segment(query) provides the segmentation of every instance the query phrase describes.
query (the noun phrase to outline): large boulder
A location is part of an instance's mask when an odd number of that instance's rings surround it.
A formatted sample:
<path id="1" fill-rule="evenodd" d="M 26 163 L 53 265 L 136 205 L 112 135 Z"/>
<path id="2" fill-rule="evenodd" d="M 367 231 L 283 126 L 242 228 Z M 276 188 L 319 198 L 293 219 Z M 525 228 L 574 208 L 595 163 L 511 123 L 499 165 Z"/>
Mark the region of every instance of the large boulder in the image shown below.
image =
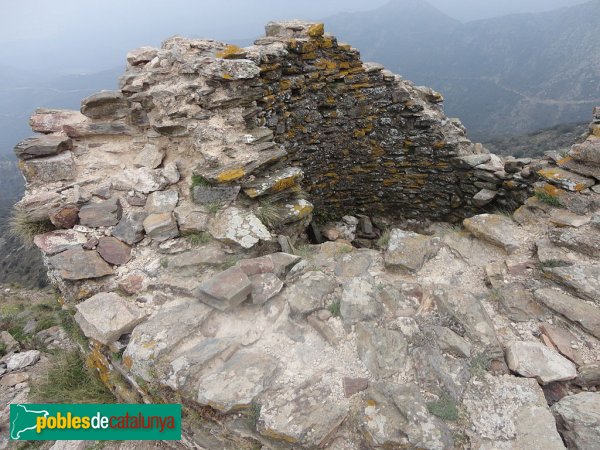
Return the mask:
<path id="1" fill-rule="evenodd" d="M 561 432 L 564 439 L 570 449 L 584 450 L 597 448 L 600 441 L 600 393 L 594 392 L 582 392 L 578 394 L 565 397 L 553 406 L 552 410 L 556 417 L 558 427 Z"/>
<path id="2" fill-rule="evenodd" d="M 577 375 L 576 366 L 570 361 L 544 345 L 538 342 L 517 341 L 512 343 L 506 350 L 506 360 L 509 368 L 515 372 L 525 377 L 532 378 L 536 378 L 541 384 L 546 385 L 555 381 L 563 381 L 575 379 Z"/>
<path id="3" fill-rule="evenodd" d="M 519 247 L 519 241 L 515 238 L 518 234 L 518 227 L 511 219 L 501 215 L 495 214 L 484 214 L 463 220 L 464 227 L 475 236 L 489 242 L 502 248 L 509 254 L 515 252 Z"/>
<path id="4" fill-rule="evenodd" d="M 385 266 L 391 269 L 404 269 L 412 271 L 417 271 L 421 269 L 425 262 L 436 254 L 439 248 L 434 238 L 418 234 L 410 231 L 406 231 L 398 229 L 393 229 L 390 233 L 389 241 L 385 255 Z"/>

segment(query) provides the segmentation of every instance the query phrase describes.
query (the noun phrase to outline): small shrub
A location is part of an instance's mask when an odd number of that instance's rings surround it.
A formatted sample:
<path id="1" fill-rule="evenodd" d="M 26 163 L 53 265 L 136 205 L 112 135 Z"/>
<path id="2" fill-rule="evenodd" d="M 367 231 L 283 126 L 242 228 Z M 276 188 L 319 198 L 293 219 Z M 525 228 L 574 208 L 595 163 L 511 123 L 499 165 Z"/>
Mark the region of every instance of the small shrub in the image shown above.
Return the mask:
<path id="1" fill-rule="evenodd" d="M 562 261 L 558 260 L 547 260 L 549 261 L 539 262 L 538 267 L 541 271 L 542 270 L 546 268 L 550 268 L 561 267 L 565 265 L 566 264 Z"/>
<path id="2" fill-rule="evenodd" d="M 193 232 L 184 235 L 185 239 L 194 247 L 210 242 L 212 240 L 211 235 L 207 232 Z"/>
<path id="3" fill-rule="evenodd" d="M 198 186 L 202 186 L 206 187 L 211 186 L 207 179 L 199 175 L 192 175 L 191 181 L 192 181 L 191 187 L 192 191 L 194 187 Z"/>
<path id="4" fill-rule="evenodd" d="M 168 268 L 169 262 L 170 261 L 166 258 L 162 258 L 160 261 L 160 264 L 163 269 L 164 269 Z"/>
<path id="5" fill-rule="evenodd" d="M 19 210 L 15 210 L 12 216 L 9 220 L 9 234 L 21 240 L 26 248 L 33 248 L 33 240 L 35 236 L 41 234 L 54 230 L 55 228 L 49 220 L 34 220 L 29 214 L 24 211 Z"/>
<path id="6" fill-rule="evenodd" d="M 212 214 L 216 214 L 222 207 L 223 205 L 220 203 L 209 203 L 205 205 L 205 207 L 208 213 Z"/>
<path id="7" fill-rule="evenodd" d="M 489 357 L 483 353 L 480 354 L 474 357 L 471 362 L 470 367 L 471 373 L 473 377 L 479 378 L 483 377 L 490 367 L 491 362 Z"/>
<path id="8" fill-rule="evenodd" d="M 74 310 L 62 310 L 58 312 L 60 324 L 67 334 L 73 341 L 82 345 L 83 346 L 87 346 L 87 340 L 85 336 L 79 327 L 74 318 Z"/>
<path id="9" fill-rule="evenodd" d="M 46 373 L 44 379 L 32 385 L 32 395 L 39 403 L 110 403 L 116 401 L 108 389 L 104 386 L 94 370 L 86 365 L 83 356 L 77 351 L 62 351 L 52 356 L 52 366 Z"/>
<path id="10" fill-rule="evenodd" d="M 341 304 L 340 300 L 336 300 L 328 306 L 328 309 L 331 314 L 335 317 L 339 317 L 340 315 L 341 308 Z"/>
<path id="11" fill-rule="evenodd" d="M 282 218 L 279 207 L 271 200 L 261 200 L 259 206 L 254 212 L 257 218 L 263 223 L 269 227 L 274 227 L 281 222 Z"/>
<path id="12" fill-rule="evenodd" d="M 384 249 L 388 246 L 390 238 L 390 232 L 389 230 L 385 230 L 377 241 L 377 243 L 376 243 L 378 247 Z"/>
<path id="13" fill-rule="evenodd" d="M 459 412 L 456 403 L 453 399 L 448 396 L 443 396 L 436 401 L 428 402 L 427 405 L 427 409 L 431 414 L 444 420 L 452 421 L 456 421 L 459 416 Z"/>
<path id="14" fill-rule="evenodd" d="M 537 191 L 535 194 L 538 199 L 542 202 L 548 204 L 548 205 L 557 207 L 560 206 L 560 201 L 558 197 L 550 195 L 550 194 L 544 191 Z"/>
<path id="15" fill-rule="evenodd" d="M 0 342 L 0 357 L 4 356 L 6 354 L 7 350 L 7 349 L 6 345 L 2 342 Z"/>

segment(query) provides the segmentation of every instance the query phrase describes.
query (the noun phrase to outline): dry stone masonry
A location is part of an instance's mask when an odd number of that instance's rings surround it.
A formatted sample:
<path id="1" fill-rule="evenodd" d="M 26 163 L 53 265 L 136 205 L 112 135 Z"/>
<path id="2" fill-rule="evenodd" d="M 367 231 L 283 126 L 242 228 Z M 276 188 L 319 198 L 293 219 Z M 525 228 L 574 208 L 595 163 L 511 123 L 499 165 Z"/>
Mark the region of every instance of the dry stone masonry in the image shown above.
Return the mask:
<path id="1" fill-rule="evenodd" d="M 160 49 L 145 47 L 130 52 L 118 92 L 101 92 L 83 100 L 81 111 L 37 110 L 30 121 L 38 135 L 15 146 L 28 189 L 16 209 L 31 222 L 50 222 L 55 230 L 34 237 L 34 244 L 43 252 L 49 273 L 90 342 L 89 360 L 117 395 L 128 401 L 176 401 L 184 404 L 184 446 L 191 448 L 353 449 L 374 448 L 586 448 L 599 441 L 600 329 L 600 241 L 600 108 L 596 108 L 589 135 L 566 155 L 549 154 L 542 160 L 500 158 L 468 140 L 460 122 L 443 115 L 440 93 L 413 84 L 373 63 L 362 63 L 357 50 L 326 33 L 322 24 L 295 21 L 268 23 L 265 36 L 246 49 L 211 40 L 169 38 Z"/>

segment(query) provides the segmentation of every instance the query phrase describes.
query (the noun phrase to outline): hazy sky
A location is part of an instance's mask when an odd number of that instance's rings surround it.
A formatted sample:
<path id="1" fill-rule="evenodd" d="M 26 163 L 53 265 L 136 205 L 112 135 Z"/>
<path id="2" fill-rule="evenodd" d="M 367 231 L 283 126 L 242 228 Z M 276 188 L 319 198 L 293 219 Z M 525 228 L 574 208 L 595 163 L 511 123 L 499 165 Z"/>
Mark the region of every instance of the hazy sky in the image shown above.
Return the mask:
<path id="1" fill-rule="evenodd" d="M 176 34 L 192 37 L 208 37 L 226 40 L 251 39 L 262 34 L 264 24 L 269 20 L 295 17 L 318 20 L 342 11 L 357 11 L 376 8 L 389 0 L 132 0 L 0 0 L 2 14 L 0 18 L 0 64 L 32 70 L 66 73 L 96 71 L 114 67 L 123 63 L 127 50 L 143 45 L 159 45 L 164 38 Z M 429 0 L 437 7 L 448 15 L 463 21 L 511 13 L 540 11 L 583 2 L 585 0 Z M 396 1 L 422 1 L 418 0 L 391 0 Z"/>

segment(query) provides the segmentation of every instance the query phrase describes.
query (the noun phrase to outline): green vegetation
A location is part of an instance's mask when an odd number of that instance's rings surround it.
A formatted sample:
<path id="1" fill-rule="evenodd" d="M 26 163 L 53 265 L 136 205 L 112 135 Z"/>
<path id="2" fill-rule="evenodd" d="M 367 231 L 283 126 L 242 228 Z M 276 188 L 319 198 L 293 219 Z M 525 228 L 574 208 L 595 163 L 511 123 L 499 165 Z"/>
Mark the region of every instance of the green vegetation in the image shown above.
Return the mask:
<path id="1" fill-rule="evenodd" d="M 191 189 L 192 191 L 194 187 L 198 186 L 202 186 L 206 187 L 211 186 L 207 179 L 199 175 L 192 175 L 191 181 L 192 181 L 190 190 Z"/>
<path id="2" fill-rule="evenodd" d="M 440 398 L 436 401 L 428 402 L 427 405 L 427 409 L 431 414 L 444 420 L 452 421 L 456 421 L 459 417 L 459 412 L 456 403 L 453 399 L 446 395 Z"/>
<path id="3" fill-rule="evenodd" d="M 471 374 L 474 377 L 480 378 L 484 376 L 487 371 L 489 370 L 491 361 L 489 357 L 483 353 L 480 353 L 472 359 L 470 366 Z"/>
<path id="4" fill-rule="evenodd" d="M 224 206 L 220 203 L 209 203 L 204 205 L 206 209 L 209 214 L 215 214 Z"/>
<path id="5" fill-rule="evenodd" d="M 549 205 L 557 207 L 560 206 L 560 201 L 558 197 L 553 196 L 548 193 L 544 191 L 538 191 L 534 194 L 540 201 Z"/>
<path id="6" fill-rule="evenodd" d="M 6 345 L 2 342 L 0 342 L 0 357 L 4 356 L 6 353 L 7 349 Z"/>
<path id="7" fill-rule="evenodd" d="M 308 244 L 301 244 L 303 245 L 298 245 L 296 248 L 295 254 L 300 257 L 304 259 L 309 258 L 312 254 L 312 246 Z"/>
<path id="8" fill-rule="evenodd" d="M 160 264 L 163 269 L 164 269 L 168 268 L 169 262 L 168 258 L 163 258 L 160 260 Z"/>
<path id="9" fill-rule="evenodd" d="M 282 218 L 279 206 L 276 205 L 273 200 L 269 199 L 259 201 L 259 207 L 255 209 L 254 213 L 260 221 L 269 227 L 273 228 L 281 222 Z"/>
<path id="10" fill-rule="evenodd" d="M 116 401 L 114 397 L 101 381 L 94 370 L 86 365 L 82 355 L 76 350 L 62 351 L 52 357 L 52 367 L 47 371 L 46 376 L 32 386 L 31 396 L 38 402 L 43 403 L 108 403 Z"/>
<path id="11" fill-rule="evenodd" d="M 381 236 L 377 241 L 376 245 L 380 248 L 384 249 L 388 246 L 390 238 L 390 231 L 388 230 L 384 230 Z"/>
<path id="12" fill-rule="evenodd" d="M 328 306 L 328 309 L 331 314 L 335 317 L 339 317 L 340 315 L 341 308 L 341 304 L 340 300 L 336 300 Z"/>
<path id="13" fill-rule="evenodd" d="M 252 403 L 249 408 L 246 412 L 246 416 L 249 426 L 254 430 L 256 430 L 257 424 L 260 417 L 260 415 L 262 407 L 261 405 L 256 403 Z"/>
<path id="14" fill-rule="evenodd" d="M 540 262 L 538 263 L 538 267 L 541 271 L 542 270 L 546 268 L 550 268 L 561 267 L 565 265 L 566 264 L 562 261 L 558 260 L 547 260 L 549 261 Z"/>
<path id="15" fill-rule="evenodd" d="M 192 232 L 184 234 L 185 239 L 193 246 L 196 247 L 206 243 L 210 242 L 212 239 L 211 235 L 207 232 Z"/>
<path id="16" fill-rule="evenodd" d="M 36 235 L 45 233 L 54 230 L 55 228 L 49 220 L 37 220 L 33 218 L 25 212 L 20 210 L 14 210 L 13 214 L 9 220 L 9 233 L 22 241 L 27 248 L 31 248 L 33 245 L 33 240 Z"/>

